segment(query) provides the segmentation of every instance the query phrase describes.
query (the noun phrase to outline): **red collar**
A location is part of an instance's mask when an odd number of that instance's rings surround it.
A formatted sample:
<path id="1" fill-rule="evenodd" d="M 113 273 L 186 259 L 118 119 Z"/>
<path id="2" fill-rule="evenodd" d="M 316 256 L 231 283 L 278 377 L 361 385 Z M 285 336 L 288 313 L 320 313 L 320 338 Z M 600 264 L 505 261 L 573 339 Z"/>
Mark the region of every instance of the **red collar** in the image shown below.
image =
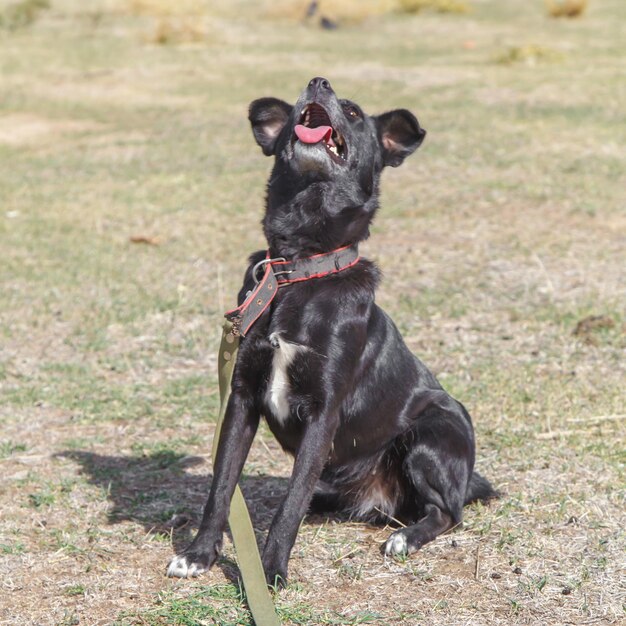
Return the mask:
<path id="1" fill-rule="evenodd" d="M 319 278 L 340 272 L 353 266 L 359 261 L 358 246 L 354 244 L 350 246 L 344 246 L 330 252 L 317 254 L 304 258 L 289 261 L 283 258 L 270 258 L 268 250 L 266 258 L 255 265 L 251 271 L 256 285 L 247 295 L 243 303 L 235 309 L 225 313 L 225 317 L 232 321 L 235 332 L 243 336 L 248 332 L 254 323 L 269 306 L 277 294 L 278 288 L 298 282 Z M 257 278 L 263 269 L 262 279 Z"/>

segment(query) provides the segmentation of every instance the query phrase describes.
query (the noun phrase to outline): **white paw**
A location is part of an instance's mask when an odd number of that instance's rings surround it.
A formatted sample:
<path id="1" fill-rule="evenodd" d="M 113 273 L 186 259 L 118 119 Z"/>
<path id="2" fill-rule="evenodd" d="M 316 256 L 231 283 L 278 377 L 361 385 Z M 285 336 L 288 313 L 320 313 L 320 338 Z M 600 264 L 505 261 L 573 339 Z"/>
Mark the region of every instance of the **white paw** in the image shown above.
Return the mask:
<path id="1" fill-rule="evenodd" d="M 402 532 L 398 531 L 390 536 L 385 546 L 385 555 L 390 556 L 402 556 L 408 554 L 408 546 L 406 537 Z"/>
<path id="2" fill-rule="evenodd" d="M 186 556 L 175 556 L 168 565 L 167 572 L 167 577 L 175 577 L 186 578 L 195 577 L 205 572 L 207 569 L 193 562 L 189 562 Z"/>

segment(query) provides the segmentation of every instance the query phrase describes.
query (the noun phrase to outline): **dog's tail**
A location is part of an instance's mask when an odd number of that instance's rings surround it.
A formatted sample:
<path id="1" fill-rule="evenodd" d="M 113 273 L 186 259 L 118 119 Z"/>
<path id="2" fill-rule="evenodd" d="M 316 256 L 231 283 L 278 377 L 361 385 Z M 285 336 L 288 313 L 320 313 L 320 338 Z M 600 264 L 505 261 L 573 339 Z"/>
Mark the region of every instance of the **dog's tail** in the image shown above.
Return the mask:
<path id="1" fill-rule="evenodd" d="M 492 486 L 488 480 L 476 472 L 474 471 L 470 479 L 467 490 L 465 500 L 465 504 L 477 501 L 486 502 L 492 499 L 498 498 L 501 494 L 496 490 Z"/>

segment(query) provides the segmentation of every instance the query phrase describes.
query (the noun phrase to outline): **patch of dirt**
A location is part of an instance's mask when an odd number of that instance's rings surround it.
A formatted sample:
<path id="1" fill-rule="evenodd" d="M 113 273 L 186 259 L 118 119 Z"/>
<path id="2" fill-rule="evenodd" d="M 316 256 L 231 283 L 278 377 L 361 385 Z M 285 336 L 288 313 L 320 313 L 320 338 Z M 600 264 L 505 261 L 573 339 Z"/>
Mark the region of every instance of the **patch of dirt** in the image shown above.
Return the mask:
<path id="1" fill-rule="evenodd" d="M 93 122 L 74 120 L 63 120 L 47 118 L 30 113 L 14 113 L 0 117 L 0 144 L 12 146 L 30 146 L 52 141 L 63 136 L 99 130 L 104 126 Z"/>

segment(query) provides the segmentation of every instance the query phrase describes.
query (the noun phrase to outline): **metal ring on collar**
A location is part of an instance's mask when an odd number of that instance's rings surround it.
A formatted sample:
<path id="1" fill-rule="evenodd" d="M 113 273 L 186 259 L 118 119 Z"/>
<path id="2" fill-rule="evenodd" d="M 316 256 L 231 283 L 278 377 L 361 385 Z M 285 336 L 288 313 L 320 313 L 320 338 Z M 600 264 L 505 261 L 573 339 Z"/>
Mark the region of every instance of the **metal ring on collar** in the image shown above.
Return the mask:
<path id="1" fill-rule="evenodd" d="M 278 257 L 273 259 L 264 259 L 255 264 L 252 270 L 252 277 L 256 285 L 258 285 L 261 279 L 257 277 L 259 268 L 263 267 L 267 264 L 270 264 L 274 262 L 281 261 L 285 262 L 287 260 L 282 257 Z"/>

